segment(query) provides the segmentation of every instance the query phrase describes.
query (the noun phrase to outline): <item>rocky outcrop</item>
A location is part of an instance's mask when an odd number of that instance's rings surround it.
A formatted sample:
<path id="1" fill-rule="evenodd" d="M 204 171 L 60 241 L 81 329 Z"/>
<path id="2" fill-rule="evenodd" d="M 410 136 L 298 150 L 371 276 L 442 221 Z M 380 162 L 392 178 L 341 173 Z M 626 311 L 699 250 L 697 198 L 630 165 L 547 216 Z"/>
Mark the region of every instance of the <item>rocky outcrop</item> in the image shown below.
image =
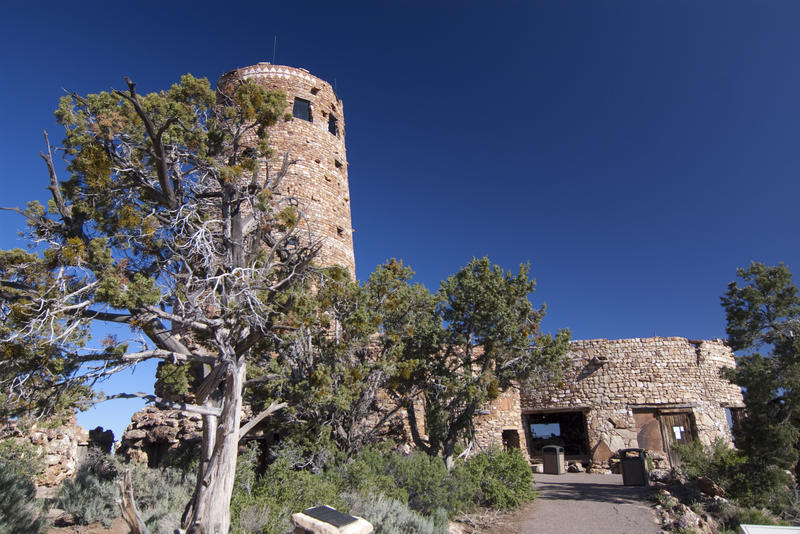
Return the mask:
<path id="1" fill-rule="evenodd" d="M 202 438 L 202 416 L 195 414 L 191 414 L 175 410 L 164 410 L 151 406 L 147 406 L 141 411 L 134 414 L 130 424 L 123 433 L 117 453 L 135 462 L 146 463 L 151 466 L 156 466 L 166 457 L 177 452 L 184 447 L 198 446 Z"/>

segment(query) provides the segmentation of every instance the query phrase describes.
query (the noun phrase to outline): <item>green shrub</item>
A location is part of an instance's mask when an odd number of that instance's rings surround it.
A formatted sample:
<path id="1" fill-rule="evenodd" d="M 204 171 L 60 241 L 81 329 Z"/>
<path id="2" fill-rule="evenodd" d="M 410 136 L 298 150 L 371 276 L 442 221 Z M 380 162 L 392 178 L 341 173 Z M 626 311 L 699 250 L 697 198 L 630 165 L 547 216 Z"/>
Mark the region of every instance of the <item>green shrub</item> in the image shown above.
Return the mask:
<path id="1" fill-rule="evenodd" d="M 108 528 L 114 519 L 120 516 L 120 511 L 116 501 L 119 495 L 116 480 L 123 470 L 130 467 L 124 465 L 115 457 L 90 449 L 80 466 L 74 478 L 63 482 L 56 499 L 57 506 L 71 514 L 79 524 L 90 524 L 98 521 Z M 182 512 L 194 489 L 194 478 L 179 470 L 170 468 L 152 469 L 140 465 L 130 466 L 132 487 L 137 508 L 152 534 L 172 534 L 179 525 Z"/>
<path id="2" fill-rule="evenodd" d="M 0 534 L 8 534 L 25 533 L 38 534 L 45 526 L 44 510 L 36 498 L 36 490 L 30 472 L 30 465 L 26 460 L 14 461 L 7 458 L 0 458 L 0 512 Z"/>
<path id="3" fill-rule="evenodd" d="M 26 439 L 7 438 L 0 441 L 0 461 L 5 461 L 13 466 L 14 470 L 23 476 L 33 480 L 44 470 L 44 463 L 42 457 L 42 449 L 32 444 Z"/>
<path id="4" fill-rule="evenodd" d="M 466 463 L 466 469 L 470 474 L 470 478 L 479 484 L 481 504 L 492 508 L 503 509 L 517 508 L 523 504 L 535 498 L 536 493 L 533 487 L 533 479 L 531 469 L 520 450 L 514 449 L 506 451 L 496 449 L 478 454 Z"/>
<path id="5" fill-rule="evenodd" d="M 738 522 L 737 527 L 741 524 L 774 525 L 788 526 L 789 522 L 781 521 L 766 510 L 755 508 L 739 508 L 737 512 L 737 518 Z"/>
<path id="6" fill-rule="evenodd" d="M 726 490 L 727 496 L 742 506 L 756 508 L 767 508 L 778 515 L 791 506 L 792 496 L 791 488 L 792 480 L 789 474 L 775 466 L 747 457 L 742 452 L 732 448 L 718 439 L 708 450 L 698 440 L 684 445 L 676 445 L 675 449 L 680 456 L 683 470 L 691 481 L 703 476 L 710 478 Z"/>
<path id="7" fill-rule="evenodd" d="M 194 478 L 179 470 L 171 468 L 157 469 L 152 469 L 142 466 L 137 466 L 131 470 L 131 479 L 136 505 L 151 534 L 171 534 L 179 527 L 183 510 L 194 492 Z"/>
<path id="8" fill-rule="evenodd" d="M 110 527 L 113 520 L 120 515 L 115 500 L 118 496 L 118 491 L 113 480 L 107 480 L 100 477 L 93 470 L 90 464 L 83 464 L 78 469 L 75 478 L 66 480 L 62 483 L 56 498 L 56 505 L 74 517 L 79 524 L 87 525 L 99 521 L 106 527 Z"/>
<path id="9" fill-rule="evenodd" d="M 395 470 L 394 465 L 403 457 L 398 453 L 388 450 L 384 447 L 368 447 L 359 452 L 354 458 L 337 468 L 342 480 L 343 487 L 349 492 L 356 494 L 380 494 L 406 504 L 408 500 L 408 493 L 405 488 L 399 485 L 393 474 Z"/>
<path id="10" fill-rule="evenodd" d="M 373 525 L 375 534 L 447 534 L 447 513 L 441 508 L 431 517 L 425 517 L 411 509 L 402 502 L 380 495 L 363 496 L 355 494 L 347 496 L 351 506 L 349 513 L 363 517 Z"/>
<path id="11" fill-rule="evenodd" d="M 295 469 L 287 458 L 281 458 L 269 466 L 264 474 L 258 477 L 250 477 L 250 468 L 245 467 L 238 472 L 232 500 L 232 532 L 237 533 L 259 532 L 261 534 L 281 534 L 291 528 L 289 520 L 291 514 L 315 505 L 328 505 L 338 509 L 347 510 L 347 503 L 341 495 L 341 479 L 327 474 L 314 474 L 308 471 Z"/>
<path id="12" fill-rule="evenodd" d="M 451 509 L 447 485 L 448 473 L 444 461 L 439 457 L 416 452 L 406 457 L 397 457 L 394 463 L 394 477 L 398 486 L 404 488 L 408 495 L 408 503 L 409 507 L 426 515 L 430 514 L 438 508 Z"/>

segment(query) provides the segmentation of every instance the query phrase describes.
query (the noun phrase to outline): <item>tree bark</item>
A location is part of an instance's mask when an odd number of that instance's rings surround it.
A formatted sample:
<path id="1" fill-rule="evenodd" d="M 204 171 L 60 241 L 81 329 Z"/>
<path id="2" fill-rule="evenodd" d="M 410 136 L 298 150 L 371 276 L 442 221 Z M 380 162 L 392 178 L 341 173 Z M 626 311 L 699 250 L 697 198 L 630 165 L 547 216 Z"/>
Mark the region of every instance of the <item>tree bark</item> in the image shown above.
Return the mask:
<path id="1" fill-rule="evenodd" d="M 132 534 L 149 534 L 147 528 L 136 507 L 133 494 L 130 471 L 126 470 L 121 478 L 123 479 L 116 481 L 120 491 L 121 498 L 116 501 L 120 507 L 123 518 L 130 528 Z"/>
<path id="2" fill-rule="evenodd" d="M 225 383 L 221 414 L 218 419 L 212 452 L 193 500 L 194 505 L 188 517 L 187 534 L 227 534 L 230 527 L 230 503 L 234 480 L 238 449 L 242 402 L 242 394 L 246 368 L 244 357 L 230 362 Z"/>

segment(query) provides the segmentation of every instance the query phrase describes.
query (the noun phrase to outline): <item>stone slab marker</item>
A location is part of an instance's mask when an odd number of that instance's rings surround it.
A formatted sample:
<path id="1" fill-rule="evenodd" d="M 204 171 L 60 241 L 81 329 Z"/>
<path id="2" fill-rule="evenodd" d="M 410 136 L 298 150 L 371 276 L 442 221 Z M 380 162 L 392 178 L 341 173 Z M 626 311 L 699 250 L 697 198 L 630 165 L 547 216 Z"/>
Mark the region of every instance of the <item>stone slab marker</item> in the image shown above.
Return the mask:
<path id="1" fill-rule="evenodd" d="M 317 506 L 292 515 L 291 522 L 295 525 L 294 534 L 368 534 L 373 532 L 373 526 L 365 519 L 342 513 L 329 506 Z"/>

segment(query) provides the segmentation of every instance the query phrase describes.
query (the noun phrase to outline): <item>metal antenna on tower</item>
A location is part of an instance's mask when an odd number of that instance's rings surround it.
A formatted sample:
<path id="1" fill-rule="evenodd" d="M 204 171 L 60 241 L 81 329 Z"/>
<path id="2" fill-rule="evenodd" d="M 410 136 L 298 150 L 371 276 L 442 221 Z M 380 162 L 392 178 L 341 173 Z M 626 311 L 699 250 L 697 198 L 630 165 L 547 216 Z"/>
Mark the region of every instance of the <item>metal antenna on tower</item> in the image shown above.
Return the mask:
<path id="1" fill-rule="evenodd" d="M 277 43 L 277 35 L 274 36 L 273 55 L 272 60 L 272 64 L 275 64 L 276 53 Z"/>

